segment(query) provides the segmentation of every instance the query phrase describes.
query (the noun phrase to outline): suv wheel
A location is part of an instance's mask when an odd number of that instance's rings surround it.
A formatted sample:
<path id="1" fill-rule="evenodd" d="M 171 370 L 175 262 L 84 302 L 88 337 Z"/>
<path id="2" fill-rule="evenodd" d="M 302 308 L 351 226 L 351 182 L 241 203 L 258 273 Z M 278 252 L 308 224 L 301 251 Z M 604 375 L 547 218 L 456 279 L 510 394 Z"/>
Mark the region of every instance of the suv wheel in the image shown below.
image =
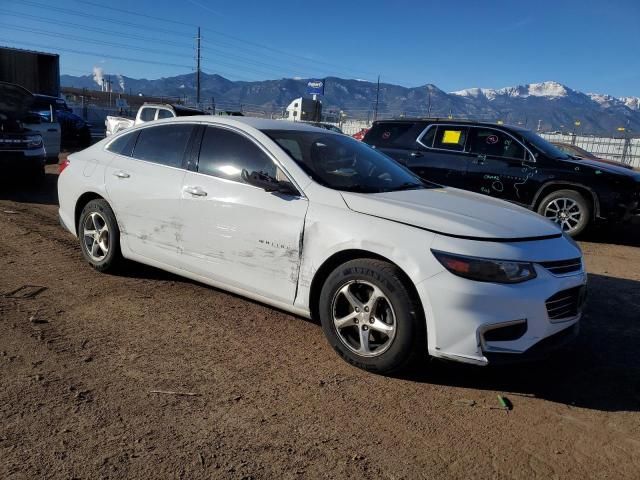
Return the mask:
<path id="1" fill-rule="evenodd" d="M 83 257 L 97 270 L 103 272 L 113 269 L 119 262 L 121 258 L 119 241 L 120 233 L 114 213 L 108 203 L 102 199 L 89 201 L 82 211 L 78 226 L 78 234 Z"/>
<path id="2" fill-rule="evenodd" d="M 589 202 L 579 193 L 573 190 L 558 190 L 546 196 L 541 202 L 538 208 L 538 213 L 553 221 L 561 226 L 562 230 L 571 236 L 576 236 L 583 232 L 589 223 L 591 216 L 591 207 Z"/>
<path id="3" fill-rule="evenodd" d="M 320 297 L 320 317 L 324 333 L 332 347 L 347 361 L 363 369 L 389 374 L 404 370 L 426 352 L 426 334 L 425 321 L 420 308 L 399 268 L 387 262 L 371 259 L 358 259 L 342 264 L 331 273 L 324 284 Z"/>

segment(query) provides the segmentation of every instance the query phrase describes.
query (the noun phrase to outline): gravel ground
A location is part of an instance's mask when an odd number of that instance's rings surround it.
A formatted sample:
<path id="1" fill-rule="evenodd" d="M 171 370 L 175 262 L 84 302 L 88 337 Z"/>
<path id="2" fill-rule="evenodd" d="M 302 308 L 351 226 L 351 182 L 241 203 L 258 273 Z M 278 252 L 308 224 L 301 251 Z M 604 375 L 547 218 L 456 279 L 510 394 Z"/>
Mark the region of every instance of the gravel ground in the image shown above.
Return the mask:
<path id="1" fill-rule="evenodd" d="M 573 346 L 543 363 L 499 368 L 482 368 L 429 361 L 404 378 L 388 378 L 365 373 L 346 364 L 327 345 L 318 324 L 157 270 L 132 263 L 119 275 L 98 274 L 82 261 L 77 241 L 58 225 L 54 167 L 50 167 L 44 188 L 32 190 L 4 184 L 0 192 L 0 478 L 22 479 L 49 478 L 107 479 L 292 478 L 591 478 L 640 479 L 640 225 L 600 229 L 581 242 L 590 275 L 590 298 L 579 339 Z M 511 412 L 497 410 L 499 393 L 514 404 Z"/>

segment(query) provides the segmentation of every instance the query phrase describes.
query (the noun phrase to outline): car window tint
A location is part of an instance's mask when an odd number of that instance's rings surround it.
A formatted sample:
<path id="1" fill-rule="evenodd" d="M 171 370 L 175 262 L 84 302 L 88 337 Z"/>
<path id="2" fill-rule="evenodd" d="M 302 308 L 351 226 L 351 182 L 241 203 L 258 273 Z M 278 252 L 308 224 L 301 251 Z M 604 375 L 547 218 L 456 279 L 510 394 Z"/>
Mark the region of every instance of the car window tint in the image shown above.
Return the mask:
<path id="1" fill-rule="evenodd" d="M 464 149 L 468 133 L 468 128 L 466 127 L 457 126 L 439 125 L 435 133 L 433 144 L 433 148 L 455 151 L 464 151 Z"/>
<path id="2" fill-rule="evenodd" d="M 162 109 L 161 108 L 158 112 L 158 119 L 173 118 L 174 116 L 171 111 Z"/>
<path id="3" fill-rule="evenodd" d="M 409 148 L 414 147 L 419 134 L 424 128 L 424 124 L 417 122 L 391 122 L 385 123 L 375 123 L 372 128 L 367 133 L 365 139 L 366 143 L 378 146 L 391 148 L 396 147 L 402 147 Z"/>
<path id="4" fill-rule="evenodd" d="M 158 109 L 152 108 L 143 108 L 140 113 L 140 119 L 143 121 L 153 121 L 155 118 L 156 110 Z"/>
<path id="5" fill-rule="evenodd" d="M 250 173 L 254 171 L 261 172 L 276 178 L 276 167 L 272 160 L 253 142 L 244 136 L 226 129 L 211 127 L 207 127 L 204 134 L 200 150 L 198 171 L 205 174 L 240 182 L 244 182 L 241 177 L 242 170 L 245 169 Z"/>
<path id="6" fill-rule="evenodd" d="M 176 167 L 182 167 L 183 159 L 193 127 L 192 125 L 184 125 L 168 124 L 145 128 L 141 130 L 134 149 L 133 157 L 167 166 Z"/>
<path id="7" fill-rule="evenodd" d="M 126 156 L 131 156 L 133 148 L 138 133 L 137 131 L 132 133 L 124 134 L 118 137 L 109 144 L 106 149 L 110 152 Z"/>
<path id="8" fill-rule="evenodd" d="M 470 151 L 475 154 L 517 159 L 522 161 L 525 157 L 525 151 L 521 144 L 517 142 L 514 138 L 507 134 L 498 130 L 478 128 L 473 128 L 470 143 Z"/>
<path id="9" fill-rule="evenodd" d="M 428 128 L 426 132 L 422 136 L 420 139 L 420 143 L 421 143 L 426 147 L 430 148 L 433 147 L 433 144 L 435 136 L 437 129 L 435 126 L 431 126 L 433 127 Z"/>

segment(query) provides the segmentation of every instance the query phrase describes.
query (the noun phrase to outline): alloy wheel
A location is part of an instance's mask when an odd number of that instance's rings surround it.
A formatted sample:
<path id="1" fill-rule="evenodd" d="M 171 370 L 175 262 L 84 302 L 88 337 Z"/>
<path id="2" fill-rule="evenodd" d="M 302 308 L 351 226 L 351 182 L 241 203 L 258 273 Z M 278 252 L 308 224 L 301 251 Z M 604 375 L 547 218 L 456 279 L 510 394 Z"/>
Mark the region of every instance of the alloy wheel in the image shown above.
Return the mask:
<path id="1" fill-rule="evenodd" d="M 568 232 L 573 232 L 580 223 L 583 217 L 583 212 L 579 204 L 573 199 L 565 197 L 561 197 L 553 200 L 546 205 L 544 212 L 544 216 L 549 219 L 560 225 L 563 231 Z"/>
<path id="2" fill-rule="evenodd" d="M 396 319 L 392 304 L 380 288 L 370 282 L 358 280 L 352 280 L 345 284 L 335 293 L 332 303 L 332 320 L 339 339 L 348 349 L 360 356 L 371 357 L 382 355 L 392 344 L 396 334 Z"/>
<path id="3" fill-rule="evenodd" d="M 83 227 L 83 241 L 87 252 L 92 260 L 96 262 L 102 261 L 107 255 L 109 251 L 109 232 L 107 224 L 103 216 L 97 212 L 91 212 L 85 219 Z"/>

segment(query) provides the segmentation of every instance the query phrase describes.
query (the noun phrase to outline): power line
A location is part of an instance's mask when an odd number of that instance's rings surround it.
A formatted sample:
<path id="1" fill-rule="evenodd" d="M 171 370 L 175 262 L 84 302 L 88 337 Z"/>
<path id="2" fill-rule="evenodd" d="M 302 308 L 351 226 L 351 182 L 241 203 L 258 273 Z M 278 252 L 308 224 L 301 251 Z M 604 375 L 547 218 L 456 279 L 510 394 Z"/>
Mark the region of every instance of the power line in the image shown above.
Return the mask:
<path id="1" fill-rule="evenodd" d="M 119 24 L 136 28 L 137 29 L 144 29 L 146 28 L 136 23 L 128 22 L 122 20 L 96 15 L 75 11 L 75 10 L 52 6 L 29 0 L 13 0 L 13 2 L 36 7 L 47 10 L 51 10 L 67 14 L 93 19 L 99 21 Z M 179 36 L 190 36 L 189 34 L 182 32 L 176 32 L 178 31 L 154 27 L 153 30 L 155 32 Z M 150 30 L 147 26 L 146 30 Z"/>
<path id="2" fill-rule="evenodd" d="M 164 22 L 195 28 L 195 25 L 171 19 L 145 14 L 111 6 L 99 3 L 86 0 L 73 0 L 79 3 L 90 5 L 96 7 L 133 15 Z"/>
<path id="3" fill-rule="evenodd" d="M 121 60 L 125 61 L 149 64 L 182 68 L 192 70 L 192 66 L 147 60 L 111 55 L 100 52 L 82 51 L 73 49 L 57 47 L 52 47 L 51 45 L 47 45 L 29 42 L 22 42 L 21 40 L 20 44 L 50 50 L 63 51 L 83 55 L 88 55 L 96 57 L 101 57 Z M 14 39 L 0 38 L 0 41 L 9 43 L 15 43 Z"/>
<path id="4" fill-rule="evenodd" d="M 13 25 L 0 23 L 0 26 L 13 30 L 43 35 L 75 40 L 101 45 L 106 45 L 116 47 L 125 48 L 129 50 L 134 50 L 167 56 L 171 56 L 180 58 L 184 58 L 184 54 L 171 53 L 164 51 L 139 47 L 107 41 L 97 40 L 90 38 L 65 34 L 43 30 L 14 26 Z"/>
<path id="5" fill-rule="evenodd" d="M 96 27 L 91 27 L 81 24 L 69 22 L 65 20 L 65 28 L 70 26 L 95 33 L 107 34 L 111 36 L 115 35 L 119 37 L 128 38 L 173 46 L 192 49 L 192 45 L 186 46 L 183 44 L 163 40 L 127 33 L 119 32 L 107 29 L 103 29 Z M 26 18 L 34 20 L 41 23 L 46 23 L 50 25 L 53 19 L 17 12 L 2 11 L 4 15 L 14 16 L 20 18 Z"/>
<path id="6" fill-rule="evenodd" d="M 245 44 L 261 49 L 277 53 L 289 57 L 295 57 L 314 64 L 321 64 L 337 68 L 337 71 L 352 72 L 357 72 L 358 75 L 366 74 L 363 76 L 376 75 L 370 72 L 358 71 L 350 69 L 328 62 L 281 50 L 262 44 L 250 41 L 209 28 L 203 28 L 204 33 L 209 32 L 215 35 L 226 37 Z M 149 29 L 138 24 L 124 21 L 117 19 L 84 13 L 69 9 L 59 7 L 55 7 L 30 0 L 13 0 L 15 2 L 78 16 L 95 19 L 99 21 L 113 23 L 118 23 L 122 25 L 131 26 L 137 29 Z M 176 23 L 175 21 L 109 6 L 101 5 L 102 8 L 121 12 L 148 18 Z M 189 34 L 181 32 L 154 27 L 152 31 L 166 33 L 173 35 L 184 36 Z M 181 22 L 176 22 L 190 27 L 191 25 Z M 93 4 L 93 2 L 84 1 L 83 3 Z"/>

